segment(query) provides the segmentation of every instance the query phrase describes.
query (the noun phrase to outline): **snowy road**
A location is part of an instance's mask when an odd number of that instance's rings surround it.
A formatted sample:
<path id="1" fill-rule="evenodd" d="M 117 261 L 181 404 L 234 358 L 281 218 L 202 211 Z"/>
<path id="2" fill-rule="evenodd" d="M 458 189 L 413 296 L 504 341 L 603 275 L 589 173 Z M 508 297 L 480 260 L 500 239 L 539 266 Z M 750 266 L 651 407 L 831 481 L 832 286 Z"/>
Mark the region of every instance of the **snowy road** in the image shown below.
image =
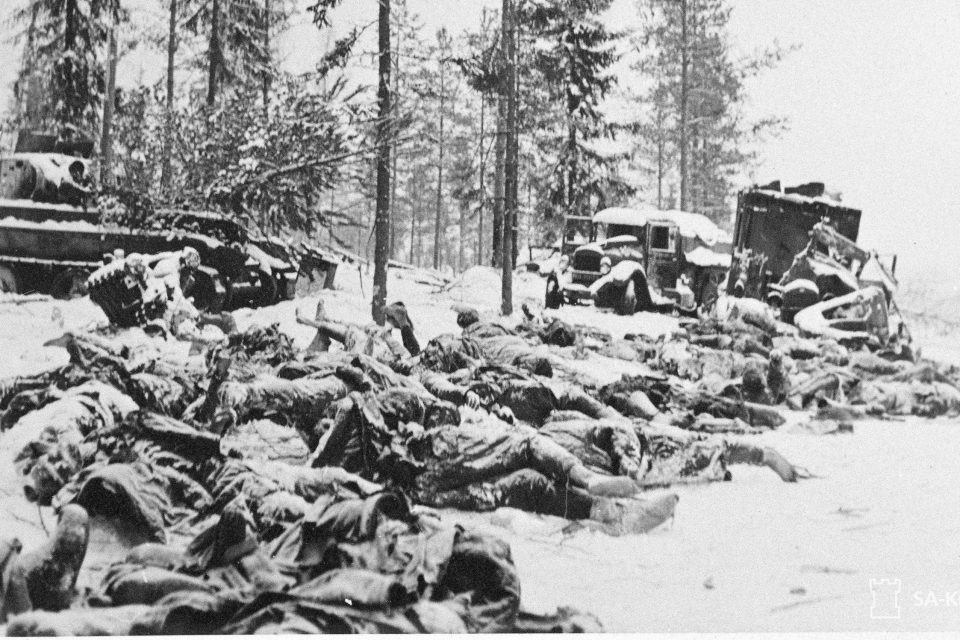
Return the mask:
<path id="1" fill-rule="evenodd" d="M 648 535 L 617 538 L 569 525 L 565 521 L 505 510 L 492 514 L 449 513 L 450 518 L 492 528 L 509 540 L 520 572 L 525 607 L 537 611 L 568 604 L 597 614 L 608 631 L 724 631 L 955 630 L 960 627 L 960 429 L 956 421 L 858 422 L 854 434 L 818 437 L 786 430 L 760 438 L 820 477 L 793 485 L 783 484 L 766 469 L 734 467 L 734 482 L 678 488 L 681 499 L 674 522 Z M 25 305 L 0 305 L 0 376 L 36 371 L 66 361 L 63 349 L 41 347 L 43 341 L 102 318 L 87 299 L 64 303 L 45 302 Z M 451 304 L 462 301 L 492 311 L 498 304 L 495 274 L 482 274 L 442 294 L 409 280 L 390 281 L 390 300 L 404 299 L 422 340 L 456 328 Z M 0 529 L 28 541 L 40 532 L 37 509 L 20 497 L 20 488 L 6 475 L 0 489 Z M 576 322 L 593 323 L 619 336 L 628 330 L 657 332 L 669 329 L 672 320 L 642 315 L 629 319 L 579 308 L 561 310 L 561 315 Z M 328 312 L 337 319 L 361 320 L 370 314 L 354 273 L 340 273 L 341 290 L 324 294 Z M 312 313 L 315 297 L 239 315 L 240 325 L 277 321 L 304 346 L 311 334 L 294 323 L 294 304 Z M 591 358 L 583 366 L 597 377 L 616 377 L 634 364 Z M 519 296 L 540 303 L 542 281 L 530 276 L 518 285 Z M 0 434 L 0 455 L 7 459 L 14 452 Z"/>

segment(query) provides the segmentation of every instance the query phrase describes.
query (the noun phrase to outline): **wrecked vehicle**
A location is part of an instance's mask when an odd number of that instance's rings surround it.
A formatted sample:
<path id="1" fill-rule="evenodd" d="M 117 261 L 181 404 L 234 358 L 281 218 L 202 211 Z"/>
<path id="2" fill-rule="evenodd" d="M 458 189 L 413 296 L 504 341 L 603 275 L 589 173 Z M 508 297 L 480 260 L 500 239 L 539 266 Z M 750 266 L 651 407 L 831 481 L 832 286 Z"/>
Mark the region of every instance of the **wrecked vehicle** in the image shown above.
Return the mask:
<path id="1" fill-rule="evenodd" d="M 590 241 L 576 248 L 570 256 L 565 255 L 547 279 L 545 303 L 548 308 L 556 308 L 563 304 L 591 300 L 599 307 L 613 307 L 618 314 L 628 315 L 640 310 L 674 309 L 693 313 L 700 305 L 709 307 L 716 301 L 720 285 L 729 266 L 730 237 L 705 216 L 681 211 L 663 211 L 652 207 L 616 208 L 603 209 L 592 218 Z"/>
<path id="2" fill-rule="evenodd" d="M 739 193 L 733 237 L 733 252 L 727 287 L 727 294 L 735 294 L 739 287 L 742 296 L 765 299 L 768 285 L 778 283 L 794 262 L 794 257 L 806 248 L 811 230 L 819 223 L 826 221 L 842 236 L 855 243 L 859 232 L 861 211 L 842 205 L 838 199 L 827 194 L 824 183 L 811 183 L 782 189 L 778 180 L 767 185 L 750 188 Z"/>
<path id="3" fill-rule="evenodd" d="M 805 334 L 834 339 L 840 342 L 890 350 L 896 358 L 913 359 L 912 339 L 893 298 L 898 285 L 895 277 L 896 255 L 885 265 L 878 253 L 865 250 L 857 245 L 861 211 L 842 206 L 836 199 L 826 196 L 823 183 L 812 183 L 780 191 L 778 182 L 743 192 L 739 196 L 731 269 L 726 292 L 732 295 L 763 300 L 780 311 L 780 320 L 797 325 Z"/>
<path id="4" fill-rule="evenodd" d="M 796 326 L 806 333 L 836 340 L 840 342 L 859 341 L 867 342 L 875 336 L 883 340 L 889 336 L 888 313 L 884 293 L 877 287 L 870 286 L 840 297 L 817 303 L 798 311 L 794 319 Z"/>
<path id="5" fill-rule="evenodd" d="M 233 220 L 216 213 L 159 209 L 152 212 L 137 226 L 106 220 L 94 199 L 90 159 L 67 154 L 89 152 L 89 149 L 65 148 L 52 137 L 21 134 L 16 152 L 0 159 L 0 290 L 15 293 L 45 293 L 61 299 L 83 294 L 88 275 L 104 264 L 105 257 L 121 253 L 155 254 L 192 247 L 199 252 L 202 262 L 187 292 L 201 309 L 216 311 L 244 306 L 265 306 L 294 296 L 300 265 L 293 252 L 276 240 L 255 235 Z"/>

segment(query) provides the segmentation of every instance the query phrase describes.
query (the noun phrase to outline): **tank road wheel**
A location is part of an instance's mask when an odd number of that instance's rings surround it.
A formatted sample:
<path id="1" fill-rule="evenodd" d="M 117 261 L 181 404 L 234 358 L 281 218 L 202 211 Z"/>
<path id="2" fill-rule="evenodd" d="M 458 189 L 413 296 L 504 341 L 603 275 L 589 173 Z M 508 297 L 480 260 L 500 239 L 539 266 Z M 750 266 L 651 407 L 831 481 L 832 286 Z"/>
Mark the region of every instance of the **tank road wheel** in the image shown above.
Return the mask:
<path id="1" fill-rule="evenodd" d="M 184 296 L 193 299 L 193 304 L 198 311 L 209 313 L 219 313 L 222 309 L 224 301 L 224 296 L 218 295 L 217 286 L 214 276 L 201 270 L 197 270 L 192 275 L 192 281 L 187 291 L 184 291 Z"/>
<path id="2" fill-rule="evenodd" d="M 545 307 L 551 309 L 557 309 L 563 304 L 563 294 L 559 286 L 558 280 L 555 278 L 549 278 L 546 285 L 545 302 Z"/>
<path id="3" fill-rule="evenodd" d="M 5 293 L 21 293 L 16 275 L 12 268 L 4 265 L 0 265 L 0 292 Z"/>
<path id="4" fill-rule="evenodd" d="M 84 296 L 87 291 L 87 281 L 89 274 L 86 270 L 74 268 L 69 268 L 57 274 L 53 279 L 50 290 L 52 297 L 61 300 L 67 300 Z"/>
<path id="5" fill-rule="evenodd" d="M 615 312 L 619 315 L 632 315 L 636 312 L 637 306 L 636 283 L 634 279 L 627 280 L 627 282 L 622 295 L 615 306 Z"/>
<path id="6" fill-rule="evenodd" d="M 291 281 L 287 278 L 285 273 L 277 273 L 275 278 L 277 289 L 277 297 L 278 301 L 293 300 L 296 294 L 296 285 L 299 278 L 291 283 Z"/>
<path id="7" fill-rule="evenodd" d="M 272 275 L 264 271 L 258 272 L 258 280 L 260 287 L 260 291 L 254 301 L 256 307 L 263 307 L 271 305 L 277 302 L 278 289 L 277 282 Z"/>

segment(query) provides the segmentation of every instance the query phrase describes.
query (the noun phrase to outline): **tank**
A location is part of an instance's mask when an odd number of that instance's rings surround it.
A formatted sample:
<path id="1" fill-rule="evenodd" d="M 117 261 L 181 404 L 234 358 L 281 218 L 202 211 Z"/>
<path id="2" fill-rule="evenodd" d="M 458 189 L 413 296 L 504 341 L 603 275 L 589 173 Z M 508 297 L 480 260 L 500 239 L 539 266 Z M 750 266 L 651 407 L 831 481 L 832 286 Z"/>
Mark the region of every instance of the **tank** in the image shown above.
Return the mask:
<path id="1" fill-rule="evenodd" d="M 93 195 L 90 160 L 63 152 L 77 153 L 78 148 L 64 148 L 49 136 L 21 135 L 15 153 L 0 158 L 0 290 L 17 293 L 45 293 L 61 299 L 83 294 L 87 276 L 119 253 L 153 254 L 193 247 L 200 253 L 202 265 L 184 294 L 193 297 L 198 308 L 213 311 L 248 306 L 263 306 L 294 297 L 300 264 L 293 250 L 277 241 L 252 232 L 232 219 L 217 213 L 166 209 L 152 210 L 140 221 L 105 221 Z"/>

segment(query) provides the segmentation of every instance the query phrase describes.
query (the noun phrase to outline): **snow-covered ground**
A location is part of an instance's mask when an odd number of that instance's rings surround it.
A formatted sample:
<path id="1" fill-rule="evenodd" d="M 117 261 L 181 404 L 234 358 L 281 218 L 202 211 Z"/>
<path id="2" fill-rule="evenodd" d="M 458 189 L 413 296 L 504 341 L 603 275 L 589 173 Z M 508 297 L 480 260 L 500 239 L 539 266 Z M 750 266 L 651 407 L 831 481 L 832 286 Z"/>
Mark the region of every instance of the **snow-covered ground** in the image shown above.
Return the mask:
<path id="1" fill-rule="evenodd" d="M 492 529 L 509 540 L 522 578 L 524 607 L 536 611 L 569 604 L 598 615 L 608 631 L 716 631 L 957 630 L 960 620 L 960 425 L 956 420 L 857 423 L 853 435 L 816 436 L 784 430 L 756 438 L 819 476 L 795 485 L 784 484 L 765 469 L 734 467 L 734 482 L 676 488 L 681 497 L 675 521 L 647 535 L 615 538 L 556 519 L 507 510 L 491 514 L 448 513 L 451 519 Z M 42 346 L 44 341 L 104 319 L 87 299 L 68 302 L 0 303 L 0 376 L 31 372 L 67 361 L 64 349 Z M 469 304 L 493 316 L 499 308 L 499 275 L 488 269 L 473 269 L 444 291 L 418 282 L 414 272 L 391 273 L 388 301 L 404 300 L 422 340 L 456 329 L 453 304 Z M 322 292 L 327 312 L 333 318 L 360 322 L 369 317 L 370 274 L 344 268 L 338 275 L 338 291 Z M 18 535 L 28 548 L 42 534 L 37 508 L 22 499 L 19 488 L 5 472 L 0 487 L 0 533 Z M 627 319 L 584 307 L 559 310 L 558 315 L 572 322 L 595 325 L 617 336 L 627 332 L 659 334 L 676 326 L 673 319 L 644 313 Z M 272 308 L 237 313 L 240 324 L 277 322 L 304 347 L 313 336 L 294 321 L 295 306 L 312 315 L 317 293 Z M 960 351 L 942 327 L 915 326 L 926 355 L 960 363 Z M 637 366 L 593 355 L 581 364 L 584 372 L 604 383 Z M 518 300 L 541 306 L 544 280 L 526 273 L 514 284 Z M 112 542 L 104 537 L 88 562 L 104 562 Z M 0 433 L 0 455 L 7 465 L 13 448 Z M 54 516 L 45 509 L 41 515 L 49 527 Z"/>

